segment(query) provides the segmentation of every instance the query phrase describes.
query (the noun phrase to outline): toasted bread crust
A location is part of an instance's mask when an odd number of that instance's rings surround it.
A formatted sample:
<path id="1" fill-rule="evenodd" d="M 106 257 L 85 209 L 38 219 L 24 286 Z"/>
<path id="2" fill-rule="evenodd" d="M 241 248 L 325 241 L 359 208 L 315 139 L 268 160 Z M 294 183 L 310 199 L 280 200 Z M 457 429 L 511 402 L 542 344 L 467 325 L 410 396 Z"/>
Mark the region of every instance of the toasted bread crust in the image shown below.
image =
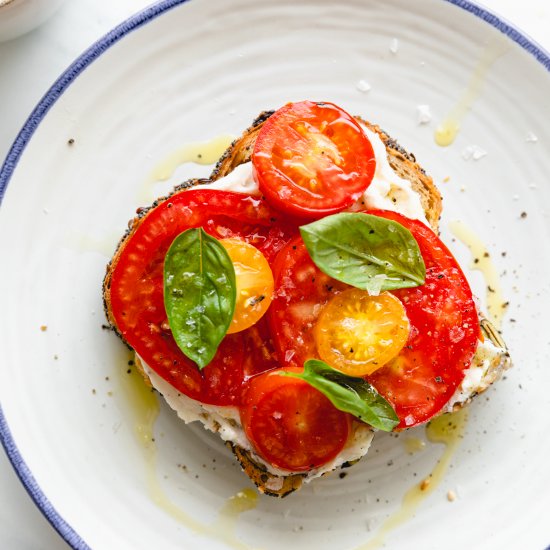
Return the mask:
<path id="1" fill-rule="evenodd" d="M 254 459 L 251 453 L 229 442 L 225 443 L 232 451 L 239 462 L 243 470 L 254 483 L 260 492 L 269 496 L 284 497 L 299 489 L 302 485 L 305 474 L 291 474 L 287 476 L 277 476 L 267 471 L 263 465 Z"/>
<path id="2" fill-rule="evenodd" d="M 173 194 L 185 189 L 220 179 L 231 172 L 239 165 L 250 160 L 256 139 L 263 124 L 274 111 L 265 111 L 259 115 L 250 127 L 237 139 L 229 147 L 217 163 L 209 179 L 194 179 L 177 186 L 171 194 L 157 200 L 148 208 L 139 209 L 135 218 L 129 222 L 128 229 L 120 242 L 112 259 L 108 265 L 103 285 L 103 296 L 105 313 L 113 330 L 125 341 L 116 324 L 111 307 L 110 292 L 111 276 L 127 241 L 140 225 L 149 210 L 168 199 Z M 360 122 L 379 135 L 386 147 L 389 162 L 394 171 L 401 177 L 411 182 L 414 191 L 418 193 L 428 221 L 437 233 L 442 207 L 441 196 L 433 181 L 416 161 L 414 155 L 404 150 L 400 145 L 378 126 L 357 117 Z M 261 492 L 269 496 L 284 497 L 300 488 L 307 474 L 291 474 L 284 476 L 279 476 L 270 472 L 247 451 L 227 441 L 227 446 L 233 451 L 243 470 L 250 478 Z M 502 348 L 502 355 L 489 366 L 486 377 L 488 383 L 481 391 L 485 390 L 490 384 L 500 377 L 501 373 L 510 366 L 510 360 L 505 347 L 496 330 L 487 321 L 483 320 L 484 334 L 498 347 Z M 462 407 L 463 403 L 455 405 L 455 409 Z M 341 468 L 351 465 L 346 463 Z"/>

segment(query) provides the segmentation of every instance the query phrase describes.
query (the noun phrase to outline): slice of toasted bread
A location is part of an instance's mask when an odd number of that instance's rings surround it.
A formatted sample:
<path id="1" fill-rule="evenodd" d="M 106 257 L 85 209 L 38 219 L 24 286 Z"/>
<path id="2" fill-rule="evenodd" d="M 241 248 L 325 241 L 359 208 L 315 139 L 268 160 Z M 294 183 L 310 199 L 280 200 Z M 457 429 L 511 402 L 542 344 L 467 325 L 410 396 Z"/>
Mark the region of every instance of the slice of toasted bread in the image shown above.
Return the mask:
<path id="1" fill-rule="evenodd" d="M 390 166 L 400 177 L 409 181 L 414 191 L 418 193 L 427 219 L 433 229 L 437 233 L 442 206 L 441 196 L 432 179 L 416 161 L 414 155 L 408 152 L 378 126 L 357 117 L 358 121 L 377 134 L 385 145 Z M 228 446 L 233 451 L 243 470 L 256 485 L 261 492 L 272 496 L 283 497 L 297 490 L 308 477 L 308 473 L 300 474 L 277 475 L 269 471 L 262 462 L 253 453 L 227 441 Z M 209 179 L 194 179 L 177 186 L 174 192 L 220 179 L 231 172 L 239 165 L 250 161 L 256 139 L 263 124 L 273 112 L 267 111 L 262 113 L 242 135 L 234 141 L 219 160 Z M 504 344 L 498 333 L 486 319 L 482 318 L 481 323 L 483 334 L 495 347 L 495 352 L 490 359 L 478 358 L 483 363 L 484 373 L 481 381 L 465 399 L 450 403 L 449 410 L 456 410 L 469 401 L 476 395 L 486 390 L 511 365 L 508 353 Z M 126 241 L 137 228 L 149 208 L 140 210 L 137 217 L 130 221 L 128 230 L 120 242 L 113 258 L 108 266 L 103 288 L 104 304 L 107 317 L 114 330 L 119 334 L 110 305 L 110 283 L 111 275 Z M 169 196 L 156 200 L 151 209 L 169 198 Z M 141 370 L 148 383 L 150 383 L 143 368 Z M 136 364 L 141 365 L 140 358 L 136 356 Z M 341 468 L 352 465 L 346 461 Z"/>

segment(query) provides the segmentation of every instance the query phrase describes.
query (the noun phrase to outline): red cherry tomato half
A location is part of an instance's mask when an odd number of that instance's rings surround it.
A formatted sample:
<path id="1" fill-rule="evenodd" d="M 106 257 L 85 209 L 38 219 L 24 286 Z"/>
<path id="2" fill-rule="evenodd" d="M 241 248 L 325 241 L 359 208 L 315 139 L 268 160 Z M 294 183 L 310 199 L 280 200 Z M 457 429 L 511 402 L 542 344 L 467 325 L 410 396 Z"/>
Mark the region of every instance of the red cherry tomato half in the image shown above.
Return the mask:
<path id="1" fill-rule="evenodd" d="M 403 303 L 410 325 L 409 339 L 397 357 L 387 365 L 366 377 L 385 398 L 392 403 L 400 419 L 399 428 L 406 428 L 428 421 L 447 403 L 464 377 L 464 371 L 468 368 L 475 353 L 480 332 L 477 312 L 468 283 L 453 256 L 435 234 L 421 222 L 388 211 L 375 211 L 369 213 L 397 221 L 410 230 L 418 243 L 426 266 L 426 283 L 420 287 L 392 291 Z M 301 366 L 306 359 L 318 357 L 313 334 L 313 329 L 322 308 L 333 294 L 347 287 L 323 274 L 310 259 L 301 238 L 297 237 L 281 250 L 274 263 L 275 297 L 268 314 L 276 348 L 282 365 Z"/>
<path id="2" fill-rule="evenodd" d="M 354 118 L 334 104 L 305 101 L 286 105 L 269 117 L 261 129 L 255 144 L 252 160 L 260 189 L 270 203 L 276 208 L 291 215 L 306 218 L 315 218 L 340 211 L 353 204 L 367 188 L 373 177 L 376 165 L 374 152 L 370 141 Z"/>
<path id="3" fill-rule="evenodd" d="M 335 408 L 327 398 L 305 381 L 278 374 L 281 370 L 274 370 L 249 379 L 241 413 L 241 419 L 246 433 L 259 455 L 275 467 L 295 472 L 306 471 L 322 466 L 334 458 L 343 448 L 348 438 L 350 430 L 350 420 L 349 415 Z"/>
<path id="4" fill-rule="evenodd" d="M 276 215 L 266 203 L 248 195 L 204 189 L 192 189 L 175 194 L 149 211 L 136 222 L 132 232 L 125 242 L 112 271 L 108 292 L 113 315 L 120 334 L 151 368 L 185 395 L 207 403 L 222 405 L 236 404 L 240 402 L 242 383 L 247 376 L 275 366 L 269 338 L 263 324 L 225 337 L 211 363 L 201 371 L 180 350 L 171 335 L 164 306 L 163 291 L 163 265 L 166 252 L 175 237 L 188 228 L 201 227 L 216 238 L 238 237 L 255 246 L 270 261 L 296 230 L 287 228 L 281 223 L 274 223 Z"/>

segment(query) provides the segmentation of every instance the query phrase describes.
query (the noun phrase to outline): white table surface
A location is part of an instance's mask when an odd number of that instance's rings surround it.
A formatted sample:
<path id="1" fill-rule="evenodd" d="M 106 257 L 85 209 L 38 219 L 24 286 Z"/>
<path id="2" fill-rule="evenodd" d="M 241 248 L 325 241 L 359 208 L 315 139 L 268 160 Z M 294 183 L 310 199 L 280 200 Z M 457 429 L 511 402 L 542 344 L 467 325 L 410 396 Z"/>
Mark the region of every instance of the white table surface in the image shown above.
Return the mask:
<path id="1" fill-rule="evenodd" d="M 0 44 L 0 160 L 4 159 L 19 130 L 35 105 L 61 72 L 89 45 L 127 17 L 150 4 L 152 0 L 68 0 L 56 14 L 41 27 L 20 38 Z M 31 500 L 20 483 L 4 453 L 0 449 L 0 549 L 21 550 L 39 549 L 58 550 L 69 548 L 43 517 Z M 484 5 L 509 21 L 544 47 L 550 52 L 550 2 L 543 0 L 483 0 Z"/>

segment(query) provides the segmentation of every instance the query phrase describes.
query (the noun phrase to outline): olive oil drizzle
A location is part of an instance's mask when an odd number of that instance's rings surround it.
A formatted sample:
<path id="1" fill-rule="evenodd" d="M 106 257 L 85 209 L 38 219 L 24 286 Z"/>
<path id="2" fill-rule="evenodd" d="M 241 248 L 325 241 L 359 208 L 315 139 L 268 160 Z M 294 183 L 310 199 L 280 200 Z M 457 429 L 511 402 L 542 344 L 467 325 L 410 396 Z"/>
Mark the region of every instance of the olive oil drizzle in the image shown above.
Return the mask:
<path id="1" fill-rule="evenodd" d="M 490 321 L 496 328 L 500 330 L 502 325 L 502 321 L 508 304 L 504 298 L 498 273 L 486 246 L 472 230 L 465 224 L 461 221 L 456 220 L 449 223 L 449 227 L 453 234 L 464 244 L 468 247 L 472 255 L 472 259 L 469 267 L 482 273 L 486 286 L 486 292 L 487 314 Z"/>
<path id="2" fill-rule="evenodd" d="M 97 253 L 108 258 L 112 257 L 113 252 L 120 237 L 118 232 L 112 231 L 98 238 L 78 232 L 74 232 L 66 234 L 64 245 L 68 248 L 77 252 L 82 253 L 92 252 Z"/>
<path id="3" fill-rule="evenodd" d="M 403 442 L 406 451 L 410 454 L 414 454 L 424 450 L 426 446 L 425 441 L 419 438 L 415 437 L 407 437 Z"/>
<path id="4" fill-rule="evenodd" d="M 206 141 L 200 141 L 187 143 L 169 154 L 155 165 L 139 192 L 138 197 L 140 202 L 148 203 L 154 200 L 153 187 L 155 183 L 166 181 L 172 177 L 179 166 L 188 163 L 193 163 L 201 165 L 215 165 L 222 155 L 235 139 L 235 135 L 225 134 L 221 134 Z"/>
<path id="5" fill-rule="evenodd" d="M 443 479 L 454 455 L 463 437 L 467 419 L 467 410 L 464 408 L 455 413 L 441 415 L 430 422 L 426 427 L 426 434 L 430 442 L 445 445 L 444 452 L 428 477 L 411 487 L 404 495 L 400 508 L 388 517 L 379 529 L 374 538 L 367 543 L 356 548 L 356 550 L 375 550 L 381 547 L 391 532 L 412 518 L 425 498 L 436 489 Z"/>
<path id="6" fill-rule="evenodd" d="M 151 173 L 150 178 L 154 181 L 165 181 L 169 179 L 180 165 L 191 162 L 202 165 L 211 165 L 216 163 L 235 138 L 235 136 L 227 134 L 221 134 L 209 140 L 193 142 L 184 145 L 170 154 L 157 164 Z"/>
<path id="7" fill-rule="evenodd" d="M 435 130 L 434 139 L 437 145 L 444 147 L 451 145 L 455 140 L 459 132 L 462 121 L 471 108 L 476 99 L 480 96 L 489 71 L 495 61 L 510 48 L 502 38 L 498 37 L 485 47 L 467 86 L 463 91 L 458 101 Z"/>
<path id="8" fill-rule="evenodd" d="M 228 498 L 220 510 L 216 519 L 211 524 L 206 524 L 193 518 L 171 500 L 162 487 L 160 481 L 157 466 L 157 449 L 154 433 L 154 427 L 160 412 L 159 401 L 155 392 L 145 382 L 135 365 L 119 371 L 119 386 L 125 405 L 129 410 L 129 417 L 133 423 L 133 434 L 145 461 L 147 490 L 152 501 L 167 514 L 193 532 L 216 539 L 237 550 L 251 550 L 251 547 L 238 539 L 236 533 L 237 523 L 242 513 L 252 510 L 257 506 L 258 498 L 257 492 L 248 488 L 242 490 Z M 125 361 L 127 365 L 131 365 L 133 354 L 125 353 Z"/>

